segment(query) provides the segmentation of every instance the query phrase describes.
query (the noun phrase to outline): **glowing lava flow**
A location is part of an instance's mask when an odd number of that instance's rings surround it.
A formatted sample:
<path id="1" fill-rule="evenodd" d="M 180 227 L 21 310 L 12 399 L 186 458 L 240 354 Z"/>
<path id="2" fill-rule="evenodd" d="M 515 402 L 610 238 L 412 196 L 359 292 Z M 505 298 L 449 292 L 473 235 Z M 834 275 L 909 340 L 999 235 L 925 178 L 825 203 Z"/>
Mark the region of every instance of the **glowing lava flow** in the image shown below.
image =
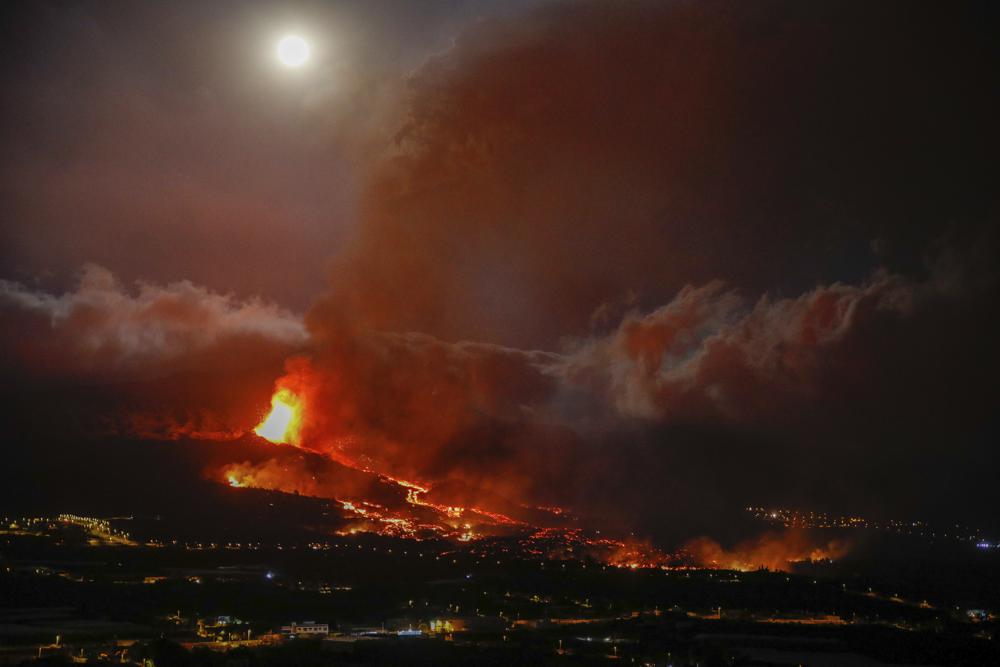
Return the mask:
<path id="1" fill-rule="evenodd" d="M 467 544 L 471 552 L 498 558 L 510 556 L 546 560 L 593 560 L 611 567 L 642 569 L 698 566 L 703 567 L 745 570 L 760 567 L 787 570 L 797 561 L 831 557 L 844 550 L 835 542 L 820 546 L 801 536 L 777 537 L 768 535 L 729 552 L 708 538 L 693 539 L 677 554 L 664 553 L 646 541 L 629 538 L 621 540 L 572 524 L 577 520 L 561 507 L 520 505 L 528 512 L 520 517 L 477 506 L 434 502 L 447 499 L 448 494 L 431 494 L 433 483 L 402 479 L 379 471 L 376 466 L 348 455 L 350 448 L 324 446 L 321 452 L 304 446 L 302 433 L 306 397 L 283 387 L 273 393 L 270 410 L 253 432 L 272 443 L 293 445 L 329 459 L 333 470 L 340 466 L 370 475 L 369 487 L 381 502 L 372 502 L 356 495 L 362 489 L 352 482 L 344 489 L 337 488 L 337 473 L 329 478 L 317 477 L 317 469 L 296 460 L 276 459 L 254 465 L 249 462 L 231 464 L 218 471 L 220 481 L 232 487 L 258 488 L 332 499 L 342 507 L 346 529 L 336 531 L 340 536 L 362 532 L 415 540 L 440 539 Z M 504 507 L 517 507 L 509 501 Z"/>
<path id="2" fill-rule="evenodd" d="M 298 444 L 302 420 L 302 405 L 300 399 L 293 393 L 287 389 L 280 389 L 272 396 L 270 412 L 254 430 L 254 433 L 275 444 Z"/>

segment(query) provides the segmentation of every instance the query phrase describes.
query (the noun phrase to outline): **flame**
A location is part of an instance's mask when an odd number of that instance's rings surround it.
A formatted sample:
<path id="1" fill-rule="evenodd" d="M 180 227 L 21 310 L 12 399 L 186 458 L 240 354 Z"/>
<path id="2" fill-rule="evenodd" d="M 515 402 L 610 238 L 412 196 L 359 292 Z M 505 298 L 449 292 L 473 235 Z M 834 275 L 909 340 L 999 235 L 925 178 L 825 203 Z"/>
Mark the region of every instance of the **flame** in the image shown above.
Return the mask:
<path id="1" fill-rule="evenodd" d="M 298 444 L 302 420 L 302 404 L 299 398 L 289 390 L 284 388 L 276 391 L 271 400 L 271 411 L 254 430 L 256 434 L 269 441 L 276 444 Z"/>

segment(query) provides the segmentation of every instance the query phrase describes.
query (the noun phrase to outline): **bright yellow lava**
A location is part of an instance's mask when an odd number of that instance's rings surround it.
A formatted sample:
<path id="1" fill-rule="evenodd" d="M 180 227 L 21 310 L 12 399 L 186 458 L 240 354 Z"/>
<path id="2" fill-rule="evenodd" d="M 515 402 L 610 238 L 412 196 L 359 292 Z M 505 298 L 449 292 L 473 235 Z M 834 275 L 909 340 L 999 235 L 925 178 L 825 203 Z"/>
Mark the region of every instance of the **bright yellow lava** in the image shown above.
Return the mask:
<path id="1" fill-rule="evenodd" d="M 280 444 L 297 444 L 301 427 L 302 409 L 301 401 L 295 394 L 286 389 L 280 389 L 272 396 L 270 412 L 254 430 L 256 434 L 273 443 Z"/>

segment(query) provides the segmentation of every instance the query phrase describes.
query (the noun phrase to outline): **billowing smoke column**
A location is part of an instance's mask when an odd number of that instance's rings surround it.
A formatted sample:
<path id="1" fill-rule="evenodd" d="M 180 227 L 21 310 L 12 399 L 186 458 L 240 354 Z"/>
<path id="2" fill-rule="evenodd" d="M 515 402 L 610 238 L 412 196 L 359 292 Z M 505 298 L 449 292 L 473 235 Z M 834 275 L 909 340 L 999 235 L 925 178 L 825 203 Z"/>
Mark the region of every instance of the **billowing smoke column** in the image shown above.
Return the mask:
<path id="1" fill-rule="evenodd" d="M 331 291 L 309 311 L 310 351 L 290 361 L 276 388 L 292 391 L 305 407 L 298 445 L 348 465 L 432 488 L 447 482 L 523 504 L 567 506 L 607 525 L 687 538 L 765 493 L 775 502 L 851 507 L 863 497 L 901 514 L 926 506 L 926 480 L 939 470 L 942 442 L 951 442 L 952 473 L 977 479 L 977 468 L 960 465 L 985 439 L 995 400 L 978 378 L 998 371 L 997 354 L 983 353 L 996 326 L 987 316 L 995 289 L 995 232 L 980 223 L 988 207 L 969 160 L 929 162 L 912 146 L 913 126 L 936 155 L 963 155 L 975 163 L 983 148 L 974 134 L 936 132 L 945 116 L 961 129 L 984 119 L 971 91 L 948 72 L 981 70 L 964 56 L 930 64 L 909 46 L 938 29 L 929 16 L 913 22 L 901 38 L 893 11 L 829 7 L 840 22 L 783 9 L 787 24 L 752 6 L 733 8 L 709 2 L 681 5 L 574 3 L 472 27 L 453 47 L 416 71 L 391 151 L 369 172 L 356 238 L 335 260 Z M 845 62 L 841 29 L 867 24 Z"/>
<path id="2" fill-rule="evenodd" d="M 449 50 L 431 60 L 410 79 L 411 94 L 389 154 L 370 174 L 356 241 L 337 258 L 329 304 L 355 324 L 387 331 L 419 331 L 448 340 L 489 341 L 524 348 L 554 348 L 566 337 L 611 329 L 631 306 L 651 311 L 687 286 L 724 281 L 756 294 L 777 288 L 784 297 L 847 278 L 855 284 L 880 262 L 894 272 L 920 273 L 922 255 L 948 231 L 959 237 L 995 218 L 995 199 L 984 177 L 998 133 L 990 115 L 997 103 L 980 99 L 990 69 L 977 53 L 997 53 L 991 37 L 976 25 L 975 11 L 919 11 L 900 27 L 897 12 L 911 6 L 892 2 L 865 7 L 828 3 L 813 13 L 785 2 L 734 6 L 714 1 L 693 3 L 555 3 L 511 20 L 486 22 L 470 27 Z M 915 45 L 941 41 L 962 45 L 944 56 L 932 55 Z"/>
<path id="3" fill-rule="evenodd" d="M 458 474 L 463 481 L 490 491 L 518 492 L 517 458 L 529 454 L 505 438 L 543 428 L 526 413 L 535 405 L 542 405 L 555 388 L 555 380 L 545 374 L 557 356 L 475 344 L 448 344 L 423 335 L 358 335 L 321 349 L 313 356 L 293 359 L 278 386 L 293 392 L 304 405 L 300 446 L 336 458 L 345 458 L 393 476 L 438 481 Z"/>

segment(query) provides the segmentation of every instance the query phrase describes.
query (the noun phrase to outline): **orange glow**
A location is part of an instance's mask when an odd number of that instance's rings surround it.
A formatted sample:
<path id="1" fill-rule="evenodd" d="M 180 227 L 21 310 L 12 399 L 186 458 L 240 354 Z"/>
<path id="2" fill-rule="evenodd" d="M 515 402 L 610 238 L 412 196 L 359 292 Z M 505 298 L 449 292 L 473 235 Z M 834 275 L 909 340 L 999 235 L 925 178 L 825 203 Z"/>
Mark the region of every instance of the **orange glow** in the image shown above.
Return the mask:
<path id="1" fill-rule="evenodd" d="M 272 396 L 270 412 L 254 430 L 257 435 L 275 444 L 298 444 L 302 421 L 302 403 L 296 395 L 287 389 L 280 389 Z"/>
<path id="2" fill-rule="evenodd" d="M 647 540 L 624 536 L 627 529 L 611 527 L 607 534 L 584 526 L 564 507 L 516 503 L 488 492 L 480 494 L 460 483 L 453 485 L 418 476 L 405 464 L 388 470 L 385 459 L 366 454 L 386 440 L 376 435 L 372 447 L 349 428 L 340 426 L 341 418 L 351 424 L 353 407 L 341 413 L 324 405 L 349 405 L 349 397 L 338 395 L 335 400 L 322 396 L 307 367 L 301 364 L 277 381 L 270 408 L 253 432 L 268 441 L 303 448 L 316 456 L 302 457 L 279 451 L 268 461 L 233 463 L 211 471 L 213 479 L 233 487 L 266 489 L 334 500 L 337 508 L 330 527 L 343 535 L 367 533 L 418 540 L 448 541 L 482 557 L 505 556 L 538 558 L 545 560 L 584 560 L 629 570 L 692 567 L 750 570 L 765 567 L 774 570 L 789 570 L 799 561 L 839 558 L 848 546 L 836 540 L 822 540 L 804 532 L 770 533 L 727 549 L 707 538 L 692 540 L 679 552 L 664 552 Z M 389 450 L 398 453 L 404 450 L 389 441 Z"/>
<path id="3" fill-rule="evenodd" d="M 836 539 L 823 541 L 803 530 L 790 529 L 781 533 L 769 532 L 737 545 L 732 550 L 724 548 L 717 542 L 705 536 L 689 541 L 684 549 L 691 554 L 698 565 L 703 567 L 747 571 L 765 568 L 774 571 L 791 571 L 796 563 L 840 558 L 849 551 L 848 543 Z"/>

